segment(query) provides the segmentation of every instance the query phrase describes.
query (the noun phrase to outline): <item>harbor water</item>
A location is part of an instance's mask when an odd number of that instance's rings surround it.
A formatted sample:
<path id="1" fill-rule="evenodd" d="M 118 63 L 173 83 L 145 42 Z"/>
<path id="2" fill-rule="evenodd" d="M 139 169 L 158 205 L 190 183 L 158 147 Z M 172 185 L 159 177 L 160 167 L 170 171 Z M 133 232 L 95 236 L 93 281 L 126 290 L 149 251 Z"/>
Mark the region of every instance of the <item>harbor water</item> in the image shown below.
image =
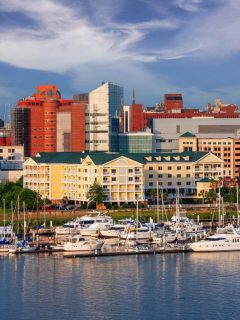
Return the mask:
<path id="1" fill-rule="evenodd" d="M 67 259 L 60 254 L 52 255 L 45 254 L 13 255 L 0 255 L 0 320 L 7 320 L 53 319 L 60 320 L 71 319 L 100 320 L 117 319 L 150 320 L 158 319 L 165 320 L 177 319 L 181 320 L 204 319 L 239 319 L 240 315 L 239 293 L 240 283 L 240 252 L 220 253 L 182 253 L 174 254 L 104 257 Z"/>

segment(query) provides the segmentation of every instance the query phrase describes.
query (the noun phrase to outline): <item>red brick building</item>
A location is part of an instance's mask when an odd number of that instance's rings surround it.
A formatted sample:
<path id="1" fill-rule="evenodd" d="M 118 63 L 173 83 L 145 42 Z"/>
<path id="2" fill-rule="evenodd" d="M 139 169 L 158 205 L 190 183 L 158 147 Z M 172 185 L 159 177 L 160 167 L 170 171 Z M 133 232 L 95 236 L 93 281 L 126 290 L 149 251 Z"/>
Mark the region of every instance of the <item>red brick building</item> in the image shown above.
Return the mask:
<path id="1" fill-rule="evenodd" d="M 33 156 L 40 152 L 73 151 L 81 151 L 85 150 L 85 102 L 75 102 L 71 100 L 62 99 L 60 93 L 56 85 L 43 85 L 36 88 L 36 93 L 29 97 L 19 100 L 17 108 L 13 109 L 12 114 L 12 134 L 13 144 L 17 145 L 21 144 L 25 146 L 25 156 Z"/>

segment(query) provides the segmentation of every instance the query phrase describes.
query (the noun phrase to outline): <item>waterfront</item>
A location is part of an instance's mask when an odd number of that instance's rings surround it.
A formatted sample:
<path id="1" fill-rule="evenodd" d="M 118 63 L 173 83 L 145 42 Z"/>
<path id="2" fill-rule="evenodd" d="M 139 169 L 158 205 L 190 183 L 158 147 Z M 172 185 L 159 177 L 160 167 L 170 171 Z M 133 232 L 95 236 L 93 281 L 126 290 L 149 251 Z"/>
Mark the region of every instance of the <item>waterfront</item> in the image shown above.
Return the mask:
<path id="1" fill-rule="evenodd" d="M 240 282 L 239 272 L 240 252 L 229 252 L 227 253 L 191 253 L 175 254 L 113 257 L 101 257 L 90 259 L 64 259 L 61 254 L 53 255 L 44 254 L 36 255 L 0 255 L 1 280 L 0 293 L 0 320 L 11 319 L 57 319 L 61 320 L 70 319 L 151 319 L 238 319 L 240 310 L 238 293 Z"/>

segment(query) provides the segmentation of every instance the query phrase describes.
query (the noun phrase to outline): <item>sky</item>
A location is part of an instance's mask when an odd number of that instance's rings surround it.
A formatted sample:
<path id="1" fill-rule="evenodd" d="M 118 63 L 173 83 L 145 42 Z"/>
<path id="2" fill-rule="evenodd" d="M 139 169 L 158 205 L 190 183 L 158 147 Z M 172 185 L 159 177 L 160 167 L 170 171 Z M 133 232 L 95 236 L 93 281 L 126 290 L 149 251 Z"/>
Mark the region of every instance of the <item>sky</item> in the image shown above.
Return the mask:
<path id="1" fill-rule="evenodd" d="M 220 98 L 223 103 L 235 103 L 240 105 L 240 84 L 239 80 L 240 60 L 240 0 L 69 0 L 0 0 L 0 114 L 7 118 L 8 109 L 16 104 L 17 100 L 34 93 L 36 86 L 42 84 L 57 84 L 64 98 L 71 98 L 75 93 L 87 92 L 99 86 L 102 81 L 110 81 L 124 86 L 124 104 L 131 103 L 131 91 L 135 89 L 136 102 L 149 107 L 162 100 L 164 93 L 182 93 L 185 107 L 195 107 L 204 108 L 208 102 L 214 103 L 215 98 Z"/>

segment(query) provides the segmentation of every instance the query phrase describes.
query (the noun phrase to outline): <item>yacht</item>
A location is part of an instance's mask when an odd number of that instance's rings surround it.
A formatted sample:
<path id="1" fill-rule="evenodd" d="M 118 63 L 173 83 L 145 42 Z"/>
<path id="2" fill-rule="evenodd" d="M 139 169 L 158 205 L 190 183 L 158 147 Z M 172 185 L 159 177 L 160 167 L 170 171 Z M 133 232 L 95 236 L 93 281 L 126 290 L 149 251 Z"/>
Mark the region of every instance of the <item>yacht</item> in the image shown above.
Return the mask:
<path id="1" fill-rule="evenodd" d="M 113 225 L 109 228 L 106 230 L 100 230 L 100 236 L 104 237 L 105 238 L 118 238 L 120 237 L 120 233 L 123 232 L 126 227 L 126 226 L 130 226 L 134 224 L 134 220 L 130 218 L 131 219 L 126 218 L 128 219 L 122 219 L 117 221 L 117 223 Z"/>
<path id="2" fill-rule="evenodd" d="M 104 243 L 104 241 L 100 240 L 92 240 L 94 239 L 87 240 L 84 238 L 80 236 L 73 236 L 75 237 L 71 237 L 69 241 L 65 243 L 63 247 L 64 251 L 72 251 L 70 252 L 77 251 L 81 251 L 85 252 L 87 251 L 89 252 L 101 249 Z"/>
<path id="3" fill-rule="evenodd" d="M 120 235 L 120 238 L 126 240 L 135 240 L 133 241 L 142 240 L 151 240 L 153 235 L 153 232 L 147 227 L 141 226 L 129 226 L 125 228 L 124 233 L 123 231 Z"/>
<path id="4" fill-rule="evenodd" d="M 189 244 L 189 246 L 193 251 L 198 252 L 206 252 L 227 251 L 240 251 L 240 234 L 238 234 L 232 225 L 228 225 L 226 228 L 222 229 L 217 229 L 217 232 L 213 235 L 208 237 L 204 240 L 199 241 L 191 244 Z"/>
<path id="5" fill-rule="evenodd" d="M 112 217 L 105 215 L 99 215 L 95 217 L 94 216 L 95 221 L 87 226 L 81 227 L 81 224 L 84 217 L 86 220 L 86 216 L 81 218 L 80 219 L 80 232 L 82 236 L 89 236 L 99 234 L 100 231 L 105 230 L 113 226 L 113 221 Z"/>

